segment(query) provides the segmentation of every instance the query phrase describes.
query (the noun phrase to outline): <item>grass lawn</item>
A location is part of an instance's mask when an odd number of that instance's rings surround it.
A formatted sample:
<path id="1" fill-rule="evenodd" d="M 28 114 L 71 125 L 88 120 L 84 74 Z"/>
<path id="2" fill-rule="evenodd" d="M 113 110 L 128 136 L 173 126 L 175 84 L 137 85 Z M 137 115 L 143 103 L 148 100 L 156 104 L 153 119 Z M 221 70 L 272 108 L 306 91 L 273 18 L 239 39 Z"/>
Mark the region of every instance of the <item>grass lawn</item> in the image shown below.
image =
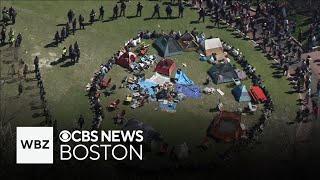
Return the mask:
<path id="1" fill-rule="evenodd" d="M 190 22 L 198 19 L 197 12 L 186 7 L 184 19 L 165 19 L 143 20 L 151 15 L 155 2 L 143 1 L 144 6 L 142 18 L 128 18 L 122 17 L 115 21 L 103 22 L 96 22 L 91 26 L 87 26 L 85 30 L 77 30 L 75 36 L 71 35 L 58 48 L 54 47 L 44 48 L 47 44 L 51 43 L 55 32 L 63 27 L 56 25 L 67 23 L 67 11 L 71 8 L 75 12 L 77 19 L 80 13 L 88 20 L 91 9 L 95 9 L 98 15 L 98 9 L 102 4 L 105 9 L 105 19 L 111 15 L 111 10 L 115 3 L 115 1 L 2 1 L 2 6 L 15 7 L 18 14 L 16 23 L 13 27 L 16 33 L 21 32 L 23 37 L 22 46 L 19 51 L 19 55 L 31 68 L 35 54 L 40 57 L 41 70 L 50 110 L 57 121 L 59 129 L 73 129 L 80 114 L 84 115 L 86 121 L 85 128 L 90 130 L 93 114 L 89 108 L 88 98 L 85 91 L 85 86 L 101 64 L 106 62 L 108 58 L 112 56 L 126 40 L 136 36 L 137 30 L 164 30 L 168 32 L 172 29 L 183 32 L 187 30 L 191 31 L 195 27 L 209 36 L 219 37 L 230 44 L 240 49 L 261 76 L 275 103 L 275 111 L 271 120 L 265 130 L 265 135 L 260 146 L 255 149 L 255 153 L 242 153 L 238 158 L 246 158 L 248 162 L 254 162 L 258 157 L 262 160 L 278 160 L 278 151 L 285 151 L 288 147 L 288 143 L 293 141 L 294 126 L 287 126 L 285 122 L 294 118 L 297 107 L 297 95 L 291 93 L 292 90 L 286 78 L 275 76 L 277 72 L 271 67 L 272 63 L 261 52 L 256 51 L 252 43 L 235 37 L 227 28 L 207 28 L 211 23 L 207 17 L 206 23 L 192 24 Z M 221 99 L 229 110 L 236 110 L 244 105 L 235 101 L 227 84 L 217 85 L 209 84 L 216 88 L 220 88 L 227 94 L 222 97 L 218 93 L 208 96 L 204 94 L 202 99 L 188 99 L 178 104 L 176 113 L 172 114 L 154 110 L 160 105 L 155 102 L 150 103 L 139 109 L 131 110 L 129 106 L 121 106 L 120 109 L 126 109 L 127 113 L 126 118 L 134 117 L 152 126 L 161 133 L 169 144 L 174 144 L 186 142 L 194 153 L 193 155 L 204 161 L 217 157 L 218 153 L 213 152 L 221 152 L 230 145 L 218 144 L 211 150 L 205 153 L 199 153 L 195 146 L 200 144 L 205 134 L 207 128 L 212 119 L 216 114 L 209 111 Z M 38 118 L 32 118 L 32 114 L 42 110 L 31 110 L 30 105 L 32 94 L 36 94 L 36 90 L 27 92 L 26 96 L 9 101 L 3 100 L 7 110 L 16 115 L 10 120 L 11 126 L 36 125 L 42 121 Z M 211 66 L 207 63 L 198 61 L 199 55 L 194 52 L 189 52 L 182 55 L 174 57 L 179 68 L 183 69 L 190 79 L 201 86 L 207 76 L 206 72 Z M 62 63 L 51 67 L 49 63 L 58 59 L 63 46 L 67 47 L 78 40 L 81 51 L 80 63 L 68 67 Z M 115 66 L 107 76 L 112 78 L 113 83 L 119 86 L 123 77 L 128 74 L 123 68 Z M 123 100 L 130 91 L 126 89 L 119 89 L 116 94 L 109 97 L 101 97 L 102 104 L 106 106 L 112 101 L 118 98 Z M 105 112 L 106 117 L 103 122 L 103 130 L 119 128 L 115 126 L 111 119 L 117 112 Z M 17 82 L 5 86 L 6 97 L 15 97 L 17 90 Z M 258 116 L 243 116 L 243 122 L 249 127 L 257 122 Z M 127 3 L 127 16 L 135 15 L 136 2 Z M 1 62 L 1 75 L 5 74 L 8 65 Z M 152 70 L 148 70 L 146 74 L 147 79 L 152 76 Z M 25 82 L 26 86 L 35 86 L 36 82 Z M 6 60 L 5 53 L 1 53 L 1 59 Z M 160 14 L 165 15 L 163 5 Z M 150 53 L 157 53 L 151 47 Z M 182 63 L 186 63 L 188 67 L 182 67 Z M 7 50 L 7 46 L 2 48 L 3 52 Z M 251 83 L 245 82 L 249 88 Z M 176 15 L 176 6 L 173 11 Z"/>

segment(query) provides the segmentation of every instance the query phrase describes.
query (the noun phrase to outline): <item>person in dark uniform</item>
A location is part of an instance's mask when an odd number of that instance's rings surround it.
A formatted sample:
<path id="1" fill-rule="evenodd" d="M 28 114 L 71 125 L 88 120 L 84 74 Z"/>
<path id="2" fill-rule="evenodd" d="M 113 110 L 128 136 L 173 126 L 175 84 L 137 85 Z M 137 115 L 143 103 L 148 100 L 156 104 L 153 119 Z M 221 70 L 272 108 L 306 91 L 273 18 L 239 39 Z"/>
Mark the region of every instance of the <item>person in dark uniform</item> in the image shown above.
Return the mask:
<path id="1" fill-rule="evenodd" d="M 5 44 L 6 34 L 6 29 L 4 28 L 2 28 L 1 35 L 1 44 L 4 45 Z"/>
<path id="2" fill-rule="evenodd" d="M 20 47 L 22 40 L 22 36 L 20 32 L 17 36 L 15 44 L 15 47 Z"/>
<path id="3" fill-rule="evenodd" d="M 16 9 L 13 9 L 11 21 L 12 21 L 12 24 L 15 24 L 17 13 L 15 10 Z"/>
<path id="4" fill-rule="evenodd" d="M 65 37 L 66 39 L 65 34 L 65 27 L 63 27 L 60 33 L 61 41 L 64 41 Z"/>
<path id="5" fill-rule="evenodd" d="M 219 27 L 219 23 L 220 19 L 219 20 L 219 15 L 218 11 L 215 11 L 215 19 L 214 28 L 215 26 Z"/>
<path id="6" fill-rule="evenodd" d="M 34 60 L 35 71 L 37 72 L 39 69 L 39 59 L 37 55 Z"/>
<path id="7" fill-rule="evenodd" d="M 137 16 L 141 17 L 143 6 L 140 1 L 139 3 L 138 1 L 137 8 L 137 12 L 136 16 Z"/>
<path id="8" fill-rule="evenodd" d="M 77 19 L 75 18 L 72 23 L 72 32 L 74 36 L 76 29 Z"/>
<path id="9" fill-rule="evenodd" d="M 70 23 L 71 23 L 74 15 L 73 11 L 70 9 L 67 14 L 69 24 Z"/>
<path id="10" fill-rule="evenodd" d="M 199 23 L 202 17 L 202 21 L 205 22 L 205 11 L 202 7 L 199 12 L 197 13 L 199 13 L 199 17 L 198 21 Z"/>
<path id="11" fill-rule="evenodd" d="M 70 36 L 69 35 L 70 29 L 70 24 L 68 23 L 66 23 L 66 37 Z"/>
<path id="12" fill-rule="evenodd" d="M 113 9 L 113 14 L 112 19 L 117 19 L 118 15 L 118 13 L 119 9 L 117 4 L 116 4 Z"/>
<path id="13" fill-rule="evenodd" d="M 104 16 L 104 9 L 102 5 L 99 10 L 99 19 L 98 17 L 99 20 L 103 20 Z"/>
<path id="14" fill-rule="evenodd" d="M 55 46 L 56 44 L 57 48 L 60 41 L 60 36 L 58 31 L 56 31 L 54 38 L 55 42 Z"/>
<path id="15" fill-rule="evenodd" d="M 172 5 L 168 4 L 165 10 L 167 15 L 167 18 L 171 18 L 172 16 L 172 11 L 173 11 L 171 6 Z"/>
<path id="16" fill-rule="evenodd" d="M 93 24 L 95 16 L 96 15 L 94 10 L 92 8 L 92 11 L 90 13 L 90 23 Z"/>
<path id="17" fill-rule="evenodd" d="M 9 14 L 10 20 L 12 20 L 13 12 L 14 10 L 12 6 L 9 8 Z"/>
<path id="18" fill-rule="evenodd" d="M 121 3 L 120 10 L 120 12 L 119 16 L 122 16 L 122 13 L 125 18 L 125 15 L 126 5 L 124 1 Z"/>
<path id="19" fill-rule="evenodd" d="M 184 6 L 182 2 L 179 2 L 178 7 L 178 13 L 179 11 L 178 17 L 179 17 L 183 18 Z"/>
<path id="20" fill-rule="evenodd" d="M 80 129 L 82 129 L 84 124 L 84 119 L 82 115 L 81 114 L 78 120 L 78 122 Z"/>
<path id="21" fill-rule="evenodd" d="M 78 21 L 79 20 L 80 31 L 82 29 L 85 29 L 84 22 L 84 18 L 80 13 L 79 17 Z"/>
<path id="22" fill-rule="evenodd" d="M 71 62 L 74 62 L 75 60 L 75 53 L 73 48 L 71 44 L 69 47 L 69 57 L 71 60 Z"/>
<path id="23" fill-rule="evenodd" d="M 76 58 L 76 62 L 78 62 L 80 57 L 80 49 L 78 44 L 77 41 L 76 41 L 74 45 L 74 49 Z"/>
<path id="24" fill-rule="evenodd" d="M 160 7 L 158 3 L 154 6 L 154 12 L 152 16 L 150 17 L 153 18 L 157 13 L 159 19 L 160 17 Z"/>
<path id="25" fill-rule="evenodd" d="M 19 92 L 18 96 L 20 96 L 23 92 L 23 86 L 21 81 L 20 80 L 18 87 L 18 92 Z"/>

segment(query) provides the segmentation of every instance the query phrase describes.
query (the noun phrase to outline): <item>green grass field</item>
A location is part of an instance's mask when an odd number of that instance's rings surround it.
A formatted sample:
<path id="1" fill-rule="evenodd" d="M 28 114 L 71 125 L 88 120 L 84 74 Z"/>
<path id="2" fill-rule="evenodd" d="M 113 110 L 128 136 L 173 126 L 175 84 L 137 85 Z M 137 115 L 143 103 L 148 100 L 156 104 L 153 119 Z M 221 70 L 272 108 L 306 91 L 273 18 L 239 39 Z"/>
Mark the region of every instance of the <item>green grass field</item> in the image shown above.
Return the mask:
<path id="1" fill-rule="evenodd" d="M 245 158 L 249 162 L 255 162 L 257 157 L 261 160 L 276 160 L 280 157 L 277 153 L 287 151 L 288 144 L 293 142 L 294 126 L 287 126 L 286 121 L 293 119 L 297 108 L 297 95 L 291 93 L 291 88 L 286 78 L 274 78 L 275 70 L 271 68 L 272 63 L 260 52 L 256 50 L 251 42 L 236 38 L 228 28 L 205 28 L 212 24 L 207 17 L 205 23 L 193 24 L 189 23 L 198 19 L 197 11 L 186 8 L 184 19 L 161 19 L 143 20 L 151 15 L 155 2 L 149 1 L 141 1 L 144 5 L 143 13 L 141 18 L 128 18 L 122 17 L 117 20 L 108 22 L 96 22 L 91 26 L 87 26 L 85 30 L 77 30 L 75 36 L 71 35 L 58 47 L 44 48 L 47 44 L 51 43 L 55 32 L 63 27 L 56 25 L 67 23 L 67 10 L 72 9 L 77 17 L 81 14 L 88 20 L 91 9 L 95 9 L 98 15 L 98 9 L 102 4 L 105 9 L 105 20 L 111 16 L 115 1 L 2 1 L 1 6 L 14 6 L 18 14 L 16 24 L 12 26 L 16 33 L 21 32 L 23 37 L 22 46 L 19 50 L 19 55 L 31 68 L 35 55 L 39 55 L 44 84 L 47 94 L 49 109 L 58 123 L 58 129 L 72 129 L 76 127 L 76 122 L 80 114 L 85 115 L 85 128 L 90 130 L 93 114 L 89 108 L 88 98 L 85 91 L 85 87 L 99 67 L 103 63 L 116 52 L 123 43 L 137 34 L 138 30 L 170 31 L 171 29 L 183 32 L 187 30 L 191 31 L 194 27 L 205 33 L 207 37 L 211 35 L 219 38 L 240 49 L 261 76 L 275 103 L 275 111 L 271 120 L 266 128 L 262 142 L 254 151 L 240 153 L 238 158 Z M 162 134 L 165 139 L 170 145 L 184 142 L 188 144 L 196 156 L 205 161 L 210 158 L 214 158 L 230 145 L 217 144 L 206 153 L 199 153 L 195 146 L 200 144 L 206 132 L 207 127 L 217 113 L 213 113 L 209 111 L 221 99 L 229 110 L 236 110 L 244 105 L 235 101 L 227 84 L 219 85 L 209 84 L 216 88 L 220 88 L 227 94 L 223 97 L 216 93 L 212 95 L 203 95 L 203 99 L 189 99 L 178 104 L 176 113 L 172 114 L 154 110 L 160 105 L 156 102 L 150 103 L 141 108 L 131 110 L 129 106 L 120 106 L 120 109 L 127 109 L 126 118 L 136 118 L 152 126 Z M 41 112 L 41 110 L 31 110 L 30 102 L 39 102 L 40 98 L 36 95 L 38 90 L 25 91 L 25 95 L 19 99 L 7 100 L 17 94 L 17 81 L 4 86 L 6 98 L 2 98 L 2 111 L 4 107 L 13 118 L 9 118 L 12 126 L 26 126 L 39 125 L 41 118 L 32 118 L 32 114 Z M 190 52 L 174 57 L 178 67 L 183 69 L 191 80 L 197 85 L 202 85 L 207 75 L 206 71 L 211 67 L 208 63 L 200 62 L 198 53 Z M 60 58 L 60 54 L 63 46 L 67 47 L 78 40 L 82 56 L 79 63 L 68 67 L 63 67 L 64 62 L 53 67 L 48 64 Z M 119 86 L 123 77 L 128 74 L 123 68 L 115 66 L 107 76 L 112 78 L 114 84 Z M 109 97 L 100 97 L 105 108 L 112 101 L 118 98 L 123 100 L 130 91 L 126 89 L 119 89 L 116 94 Z M 114 125 L 112 119 L 116 112 L 105 112 L 106 117 L 103 122 L 103 130 L 121 128 Z M 8 65 L 2 63 L 10 54 L 7 46 L 1 48 L 1 75 L 6 76 Z M 243 122 L 249 127 L 257 122 L 259 114 L 252 116 L 243 116 Z M 136 2 L 127 3 L 127 16 L 135 15 Z M 37 82 L 25 82 L 25 86 L 35 86 Z M 151 77 L 152 73 L 151 68 L 147 73 L 147 78 Z M 160 15 L 164 16 L 164 6 L 162 6 Z M 252 83 L 248 81 L 244 83 L 249 87 Z M 152 48 L 149 53 L 157 53 Z M 182 63 L 186 63 L 188 67 L 182 67 Z M 177 14 L 176 6 L 173 14 Z M 34 77 L 30 73 L 28 77 Z"/>

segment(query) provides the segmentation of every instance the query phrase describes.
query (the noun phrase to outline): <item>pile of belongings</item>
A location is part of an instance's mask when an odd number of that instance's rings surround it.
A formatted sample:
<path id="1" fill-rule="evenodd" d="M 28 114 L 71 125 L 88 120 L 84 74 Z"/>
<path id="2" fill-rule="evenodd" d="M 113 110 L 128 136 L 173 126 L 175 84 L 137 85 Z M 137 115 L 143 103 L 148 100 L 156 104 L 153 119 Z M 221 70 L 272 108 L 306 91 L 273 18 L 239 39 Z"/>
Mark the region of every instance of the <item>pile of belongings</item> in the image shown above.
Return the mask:
<path id="1" fill-rule="evenodd" d="M 209 94 L 209 95 L 214 93 L 216 91 L 215 88 L 211 87 L 205 87 L 203 91 L 205 94 Z"/>

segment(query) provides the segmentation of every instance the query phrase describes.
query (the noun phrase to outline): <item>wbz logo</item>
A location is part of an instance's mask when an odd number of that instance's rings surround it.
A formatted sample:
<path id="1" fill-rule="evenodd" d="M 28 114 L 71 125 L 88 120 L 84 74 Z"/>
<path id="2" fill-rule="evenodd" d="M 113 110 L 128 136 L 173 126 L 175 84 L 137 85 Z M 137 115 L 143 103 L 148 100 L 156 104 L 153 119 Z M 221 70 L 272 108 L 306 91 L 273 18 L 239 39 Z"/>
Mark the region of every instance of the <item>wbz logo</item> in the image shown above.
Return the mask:
<path id="1" fill-rule="evenodd" d="M 17 147 L 17 164 L 53 164 L 53 128 L 51 127 L 17 127 L 17 137 L 16 141 Z"/>

